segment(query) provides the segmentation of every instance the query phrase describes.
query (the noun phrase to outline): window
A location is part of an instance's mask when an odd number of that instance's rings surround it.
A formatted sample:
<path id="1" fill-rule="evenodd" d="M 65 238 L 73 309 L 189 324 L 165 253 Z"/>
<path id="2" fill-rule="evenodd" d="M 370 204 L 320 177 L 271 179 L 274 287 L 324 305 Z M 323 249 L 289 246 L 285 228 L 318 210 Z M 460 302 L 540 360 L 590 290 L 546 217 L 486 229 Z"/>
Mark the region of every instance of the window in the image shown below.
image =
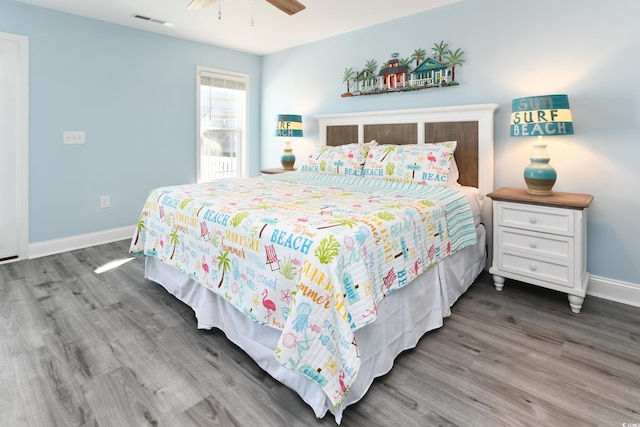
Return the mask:
<path id="1" fill-rule="evenodd" d="M 198 111 L 198 166 L 197 179 L 199 183 L 218 179 L 245 176 L 246 170 L 247 108 L 248 76 L 246 75 L 201 67 L 197 67 L 198 83 L 197 105 Z"/>

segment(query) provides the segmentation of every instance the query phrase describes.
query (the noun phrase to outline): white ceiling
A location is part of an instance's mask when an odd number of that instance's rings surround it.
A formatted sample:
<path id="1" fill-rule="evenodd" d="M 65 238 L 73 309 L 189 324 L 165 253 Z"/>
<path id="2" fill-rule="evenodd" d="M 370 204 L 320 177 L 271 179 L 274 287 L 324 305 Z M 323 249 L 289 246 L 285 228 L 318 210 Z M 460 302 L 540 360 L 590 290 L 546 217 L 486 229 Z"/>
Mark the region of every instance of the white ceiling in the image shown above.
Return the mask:
<path id="1" fill-rule="evenodd" d="M 17 0 L 25 3 L 121 25 L 260 55 L 274 52 L 356 30 L 383 22 L 457 2 L 462 0 L 300 0 L 307 8 L 290 17 L 264 0 L 218 0 L 206 10 L 189 10 L 185 8 L 191 0 Z M 132 18 L 134 14 L 142 15 L 156 20 L 167 21 L 168 25 Z M 218 20 L 219 10 L 222 16 Z M 253 15 L 253 27 L 250 21 Z"/>

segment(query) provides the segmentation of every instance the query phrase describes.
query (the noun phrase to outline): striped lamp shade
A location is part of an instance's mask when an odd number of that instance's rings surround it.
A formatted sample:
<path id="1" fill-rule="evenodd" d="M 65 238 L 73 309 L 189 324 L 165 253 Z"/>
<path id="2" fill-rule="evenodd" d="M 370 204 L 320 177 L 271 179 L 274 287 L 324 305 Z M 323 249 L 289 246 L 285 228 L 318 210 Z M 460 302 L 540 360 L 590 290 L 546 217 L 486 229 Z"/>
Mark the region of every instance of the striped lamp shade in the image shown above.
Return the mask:
<path id="1" fill-rule="evenodd" d="M 515 137 L 549 136 L 554 135 L 568 135 L 574 133 L 571 111 L 569 104 L 568 96 L 563 94 L 557 94 L 553 95 L 536 96 L 513 99 L 512 106 L 510 136 Z"/>
<path id="2" fill-rule="evenodd" d="M 302 137 L 303 135 L 302 119 L 301 115 L 283 114 L 277 115 L 276 136 L 284 137 Z"/>

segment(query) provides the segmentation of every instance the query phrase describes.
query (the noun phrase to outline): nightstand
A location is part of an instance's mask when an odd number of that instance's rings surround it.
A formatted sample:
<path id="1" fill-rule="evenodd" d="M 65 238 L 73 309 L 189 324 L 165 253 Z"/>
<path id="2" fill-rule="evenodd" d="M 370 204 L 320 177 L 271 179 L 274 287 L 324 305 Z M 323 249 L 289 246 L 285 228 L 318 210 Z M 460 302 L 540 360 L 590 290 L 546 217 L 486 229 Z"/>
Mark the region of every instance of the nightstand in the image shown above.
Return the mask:
<path id="1" fill-rule="evenodd" d="M 487 195 L 493 200 L 493 262 L 489 271 L 493 276 L 496 290 L 501 291 L 507 278 L 566 293 L 573 313 L 579 313 L 582 307 L 589 280 L 589 274 L 586 270 L 587 216 L 588 209 L 593 199 L 593 195 L 555 192 L 550 196 L 538 196 L 530 195 L 523 189 L 504 187 Z"/>
<path id="2" fill-rule="evenodd" d="M 278 174 L 283 173 L 296 171 L 298 169 L 287 169 L 280 167 L 276 168 L 264 168 L 259 171 L 264 174 Z"/>

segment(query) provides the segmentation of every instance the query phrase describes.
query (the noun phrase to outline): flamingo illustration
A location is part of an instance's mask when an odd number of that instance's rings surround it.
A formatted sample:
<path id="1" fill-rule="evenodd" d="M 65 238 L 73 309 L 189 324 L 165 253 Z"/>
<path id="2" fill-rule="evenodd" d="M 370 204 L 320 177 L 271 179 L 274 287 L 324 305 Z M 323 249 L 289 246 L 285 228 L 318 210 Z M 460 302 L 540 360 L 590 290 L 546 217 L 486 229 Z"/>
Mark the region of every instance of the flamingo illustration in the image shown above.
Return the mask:
<path id="1" fill-rule="evenodd" d="M 262 302 L 263 306 L 267 309 L 267 314 L 266 319 L 267 323 L 269 323 L 271 312 L 275 312 L 276 310 L 276 306 L 273 300 L 266 299 L 268 295 L 268 290 L 264 288 Z"/>
<path id="2" fill-rule="evenodd" d="M 345 376 L 345 372 L 343 371 L 342 371 L 339 376 L 339 381 L 342 393 L 344 394 L 347 390 L 347 388 L 343 380 L 344 380 Z"/>
<path id="3" fill-rule="evenodd" d="M 419 267 L 421 263 L 421 261 L 422 260 L 418 259 L 415 261 L 414 268 L 414 272 L 416 276 L 418 275 L 419 271 Z"/>
<path id="4" fill-rule="evenodd" d="M 204 255 L 202 257 L 202 267 L 206 274 L 209 274 L 209 266 L 206 262 Z"/>
<path id="5" fill-rule="evenodd" d="M 336 399 L 345 394 L 347 390 L 347 388 L 344 382 L 345 375 L 345 371 L 341 371 L 339 375 L 339 380 L 341 391 L 336 391 L 335 399 L 336 397 Z"/>
<path id="6" fill-rule="evenodd" d="M 428 156 L 427 157 L 427 158 L 430 162 L 435 163 L 437 160 L 435 156 L 431 153 L 430 152 Z"/>

